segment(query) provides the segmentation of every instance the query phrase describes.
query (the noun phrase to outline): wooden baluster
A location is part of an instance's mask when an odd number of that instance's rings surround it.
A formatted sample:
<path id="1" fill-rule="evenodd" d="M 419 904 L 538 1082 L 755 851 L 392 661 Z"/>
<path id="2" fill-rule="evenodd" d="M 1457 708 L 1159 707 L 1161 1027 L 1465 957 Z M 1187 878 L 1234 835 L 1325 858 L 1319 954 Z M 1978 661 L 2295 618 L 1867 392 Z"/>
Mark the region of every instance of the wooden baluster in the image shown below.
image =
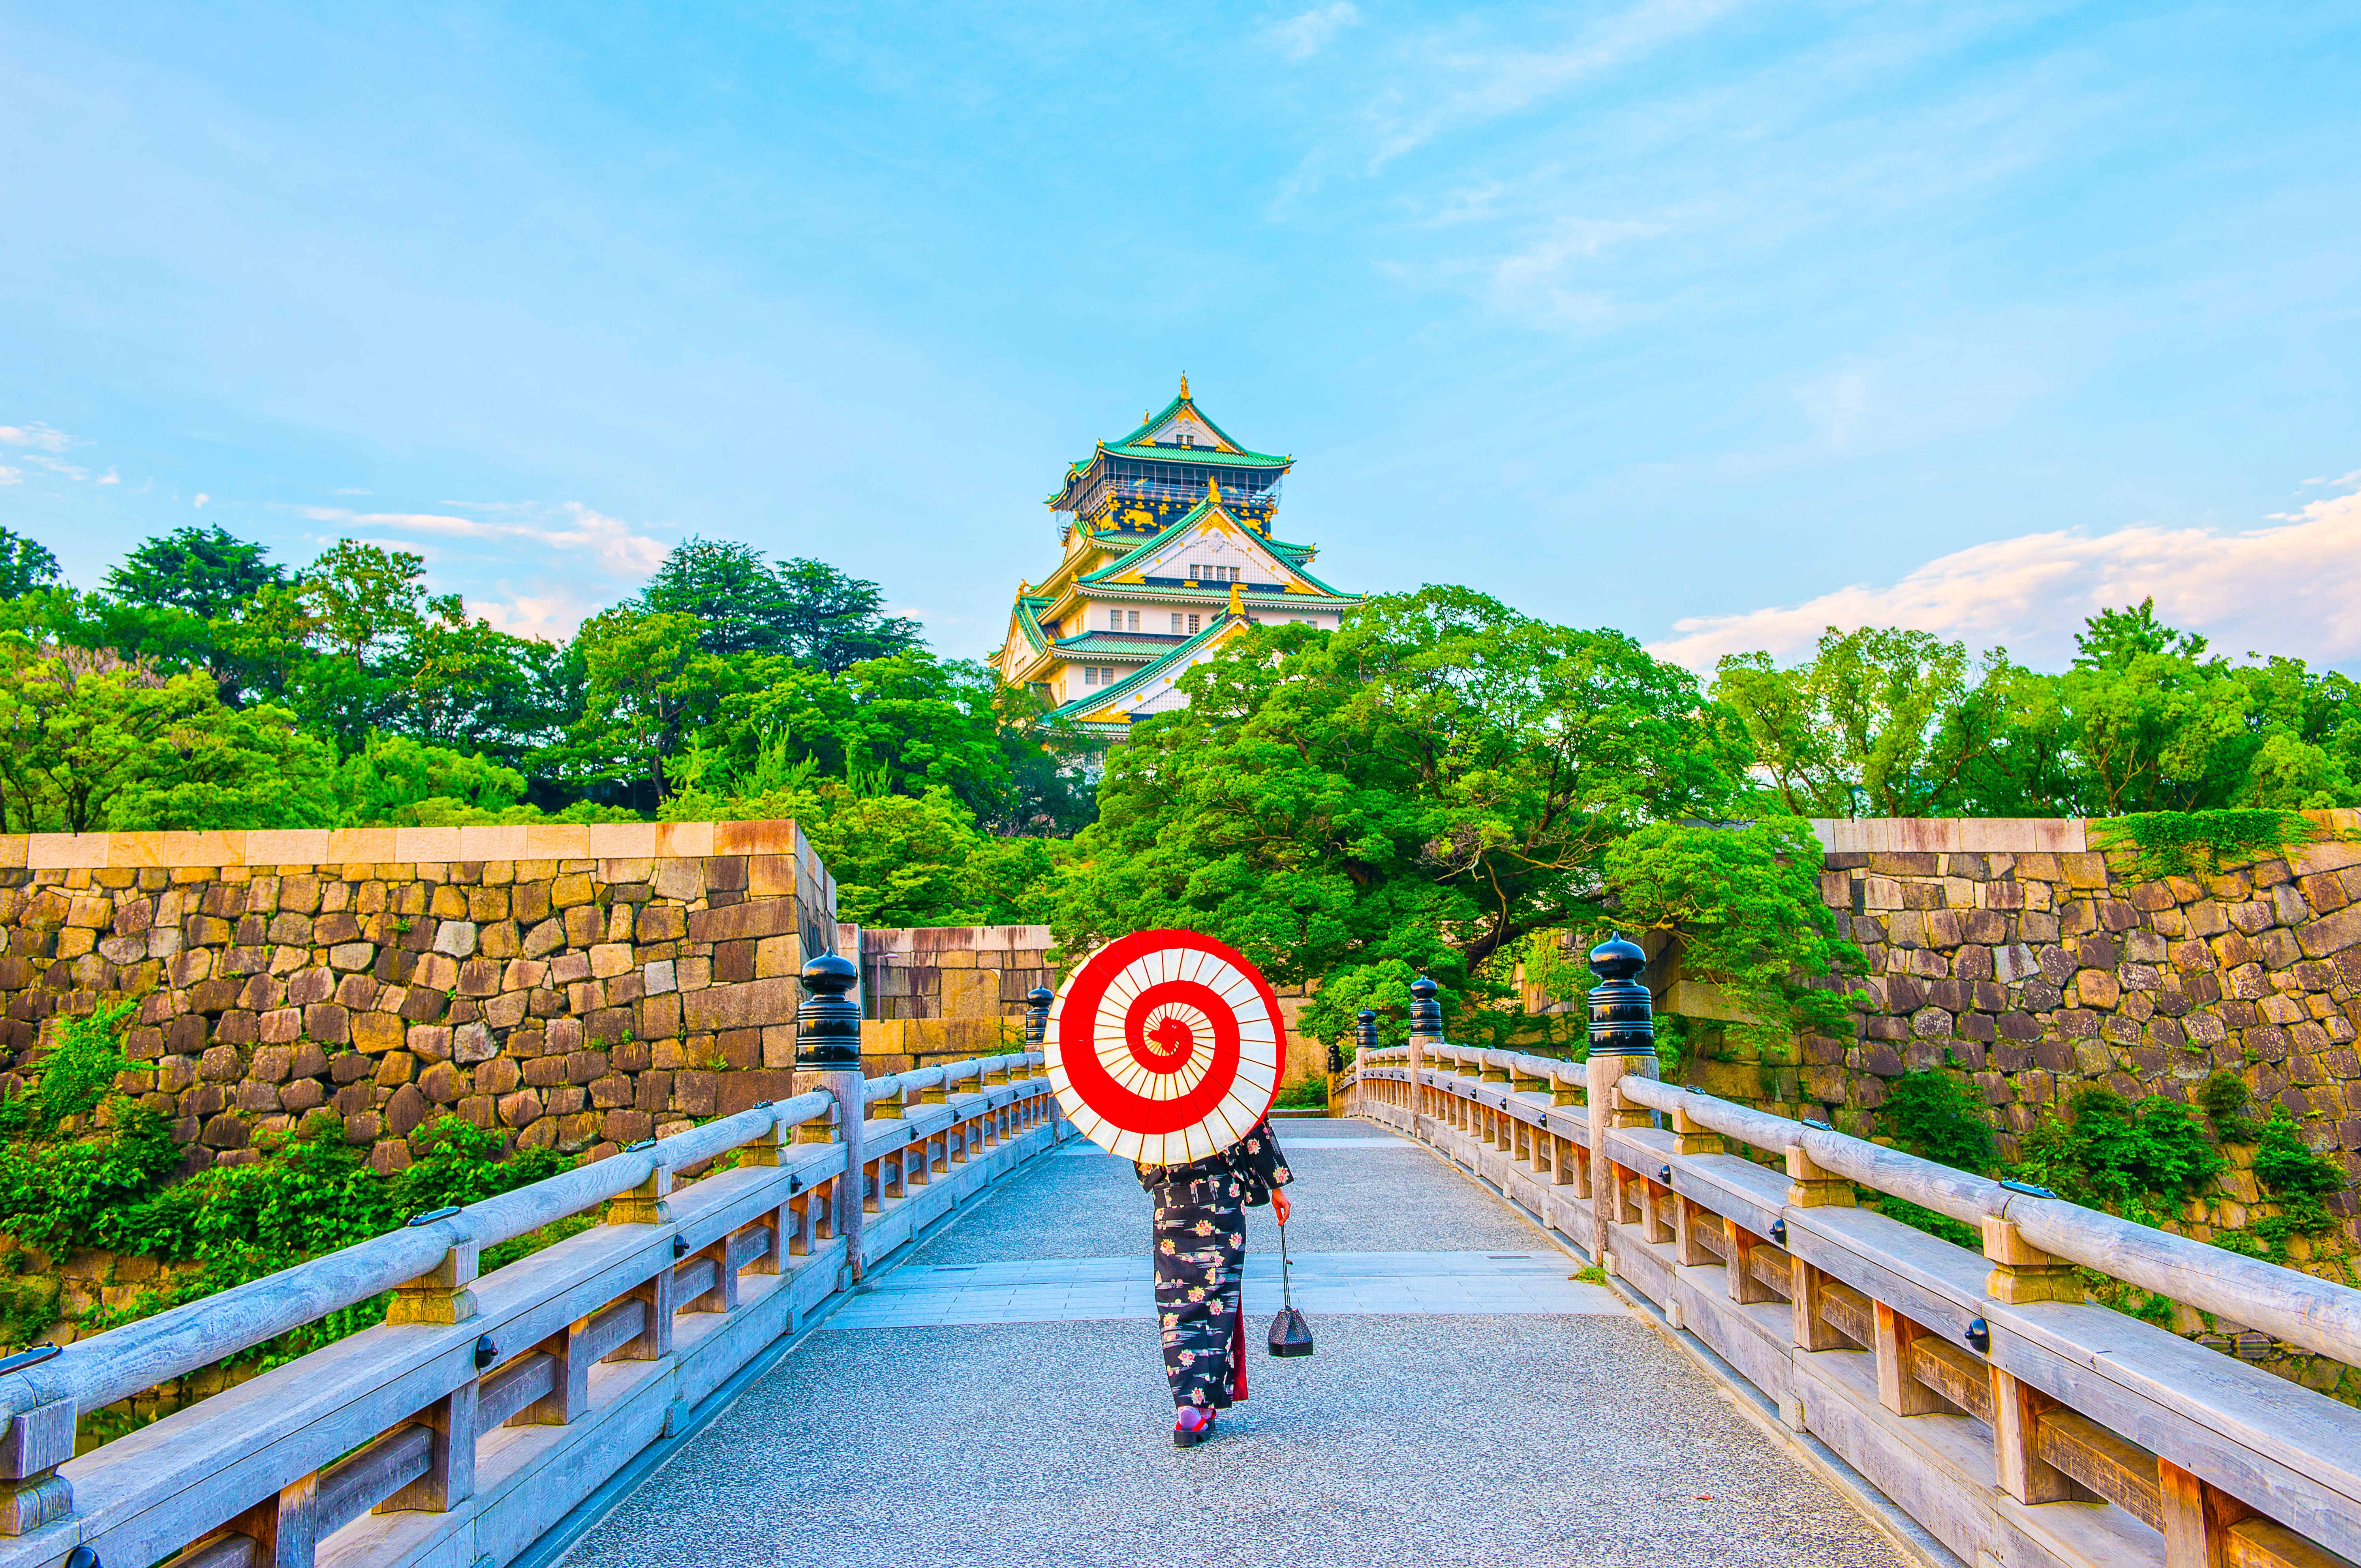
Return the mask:
<path id="1" fill-rule="evenodd" d="M 2165 1568 L 2228 1568 L 2233 1562 L 2247 1560 L 2233 1556 L 2232 1527 L 2255 1515 L 2252 1508 L 2161 1457 L 2158 1462 L 2160 1503 L 2165 1519 Z"/>
<path id="2" fill-rule="evenodd" d="M 1675 1241 L 1677 1214 L 1673 1212 L 1675 1196 L 1671 1189 L 1651 1179 L 1646 1179 L 1643 1196 L 1646 1239 L 1652 1244 L 1664 1244 Z"/>
<path id="3" fill-rule="evenodd" d="M 475 1483 L 478 1380 L 471 1379 L 412 1417 L 412 1420 L 427 1428 L 434 1437 L 426 1473 L 378 1504 L 372 1512 L 382 1514 L 410 1511 L 444 1512 L 473 1497 Z M 669 1270 L 661 1277 L 669 1280 Z"/>
<path id="4" fill-rule="evenodd" d="M 1692 1122 L 1686 1109 L 1677 1109 L 1672 1113 L 1673 1128 L 1676 1137 L 1675 1153 L 1685 1156 L 1719 1154 L 1723 1152 L 1723 1142 L 1719 1135 Z"/>
<path id="5" fill-rule="evenodd" d="M 397 1288 L 385 1320 L 390 1324 L 448 1325 L 471 1320 L 477 1315 L 477 1302 L 470 1287 L 478 1276 L 478 1245 L 470 1238 L 456 1242 L 434 1269 Z M 463 1220 L 443 1222 L 446 1226 L 464 1227 Z"/>
<path id="6" fill-rule="evenodd" d="M 1998 1482 L 2003 1491 L 2026 1504 L 2072 1500 L 2079 1491 L 2070 1478 L 2038 1456 L 2038 1438 L 2040 1412 L 2054 1402 L 1996 1365 L 1990 1368 L 1993 1395 L 1993 1426 Z"/>
<path id="7" fill-rule="evenodd" d="M 1790 1299 L 1793 1310 L 1793 1340 L 1796 1348 L 1807 1351 L 1853 1349 L 1852 1343 L 1827 1318 L 1824 1310 L 1825 1288 L 1829 1277 L 1820 1269 L 1798 1257 L 1793 1257 Z"/>
<path id="8" fill-rule="evenodd" d="M 1947 1412 L 1950 1407 L 1938 1394 L 1914 1375 L 1911 1365 L 1911 1343 L 1927 1332 L 1923 1326 L 1905 1317 L 1883 1301 L 1874 1301 L 1874 1342 L 1880 1402 L 1888 1411 L 1904 1416 Z"/>
<path id="9" fill-rule="evenodd" d="M 295 1481 L 231 1521 L 228 1530 L 255 1541 L 257 1549 L 251 1560 L 255 1568 L 313 1568 L 319 1537 L 316 1504 L 319 1475 L 315 1472 Z"/>
<path id="10" fill-rule="evenodd" d="M 73 1456 L 77 1410 L 71 1398 L 40 1403 L 13 1415 L 0 1439 L 0 1537 L 18 1537 L 71 1516 L 73 1506 L 71 1486 L 55 1468 Z"/>
<path id="11" fill-rule="evenodd" d="M 714 1283 L 698 1295 L 682 1301 L 678 1310 L 688 1312 L 709 1313 L 732 1311 L 739 1304 L 739 1273 L 730 1261 L 730 1237 L 726 1235 L 683 1262 L 692 1262 L 698 1258 L 710 1259 L 714 1269 Z"/>
<path id="12" fill-rule="evenodd" d="M 588 1385 L 591 1365 L 584 1342 L 592 1320 L 585 1316 L 539 1343 L 535 1349 L 553 1357 L 552 1389 L 547 1395 L 523 1408 L 505 1423 L 510 1426 L 565 1425 L 581 1418 L 588 1409 Z"/>
<path id="13" fill-rule="evenodd" d="M 1986 1283 L 1986 1294 L 1995 1300 L 2013 1305 L 2044 1301 L 2082 1302 L 2084 1290 L 2072 1265 L 2026 1242 L 2015 1223 L 1996 1215 L 1984 1215 L 1982 1223 L 1984 1256 L 1993 1265 Z"/>
<path id="14" fill-rule="evenodd" d="M 1784 1150 L 1786 1169 L 1790 1183 L 1785 1205 L 1792 1208 L 1855 1207 L 1855 1193 L 1851 1181 L 1816 1164 L 1801 1146 L 1791 1145 Z"/>
<path id="15" fill-rule="evenodd" d="M 1719 1217 L 1695 1204 L 1688 1199 L 1675 1192 L 1672 1199 L 1677 1262 L 1684 1266 L 1719 1266 L 1722 1260 L 1703 1245 L 1697 1234 L 1700 1224 L 1716 1223 Z"/>
<path id="16" fill-rule="evenodd" d="M 1727 1272 L 1727 1293 L 1731 1300 L 1741 1303 L 1773 1301 L 1776 1298 L 1771 1288 L 1755 1276 L 1752 1264 L 1753 1248 L 1765 1244 L 1763 1239 L 1725 1216 L 1723 1223 L 1729 1248 L 1725 1260 Z"/>

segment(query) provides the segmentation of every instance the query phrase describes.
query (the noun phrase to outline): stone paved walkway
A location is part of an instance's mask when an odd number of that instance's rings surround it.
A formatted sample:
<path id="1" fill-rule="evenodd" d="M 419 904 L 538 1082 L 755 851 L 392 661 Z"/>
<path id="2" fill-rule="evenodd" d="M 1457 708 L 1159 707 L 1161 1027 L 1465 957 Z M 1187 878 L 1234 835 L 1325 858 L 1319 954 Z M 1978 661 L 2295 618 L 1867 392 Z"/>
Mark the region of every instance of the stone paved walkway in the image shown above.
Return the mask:
<path id="1" fill-rule="evenodd" d="M 709 1568 L 726 1565 L 1107 1565 L 1652 1564 L 1671 1568 L 1902 1568 L 1907 1560 L 1608 1292 L 1565 1279 L 1575 1266 L 1514 1210 L 1429 1155 L 1356 1122 L 1298 1122 L 1279 1128 L 1293 1168 L 1298 1298 L 1319 1335 L 1313 1358 L 1252 1361 L 1249 1400 L 1224 1416 L 1214 1444 L 1176 1452 L 1154 1322 L 1144 1308 L 1148 1205 L 1127 1167 L 1083 1146 L 1039 1160 L 844 1307 L 587 1534 L 564 1561 L 572 1568 Z M 1251 1338 L 1277 1296 L 1269 1211 L 1249 1212 Z"/>

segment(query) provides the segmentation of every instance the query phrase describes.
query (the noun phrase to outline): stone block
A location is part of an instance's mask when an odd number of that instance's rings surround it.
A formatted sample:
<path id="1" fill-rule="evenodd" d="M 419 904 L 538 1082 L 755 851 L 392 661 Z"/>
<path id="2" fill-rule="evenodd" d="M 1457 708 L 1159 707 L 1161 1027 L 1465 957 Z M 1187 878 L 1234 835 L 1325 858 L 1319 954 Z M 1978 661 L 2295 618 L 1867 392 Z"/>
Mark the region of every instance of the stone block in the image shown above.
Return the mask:
<path id="1" fill-rule="evenodd" d="M 400 1050 L 404 1046 L 407 1031 L 404 1022 L 399 1015 L 375 1012 L 350 1014 L 339 1007 L 308 1009 L 306 1016 L 308 1029 L 313 1039 L 339 1044 L 346 1037 L 357 1050 L 371 1055 Z M 342 1022 L 345 1035 L 327 1035 L 311 1017 L 315 1012 L 324 1015 L 333 1012 Z"/>
<path id="2" fill-rule="evenodd" d="M 455 1062 L 464 1065 L 470 1065 L 489 1060 L 499 1054 L 499 1046 L 490 1029 L 482 1022 L 471 1022 L 456 1026 L 452 1034 L 452 1056 Z"/>
<path id="3" fill-rule="evenodd" d="M 464 959 L 474 955 L 478 941 L 478 929 L 472 923 L 463 920 L 444 920 L 437 927 L 434 942 L 434 952 L 455 959 Z"/>
<path id="4" fill-rule="evenodd" d="M 689 992 L 684 996 L 684 1026 L 692 1032 L 709 1032 L 792 1022 L 801 1000 L 800 988 L 792 978 L 781 977 Z"/>
<path id="5" fill-rule="evenodd" d="M 698 942 L 719 942 L 797 932 L 799 926 L 796 901 L 789 898 L 752 899 L 732 905 L 691 912 L 687 918 L 687 938 Z"/>
<path id="6" fill-rule="evenodd" d="M 417 1080 L 417 1088 L 427 1099 L 437 1105 L 455 1104 L 467 1088 L 467 1080 L 450 1062 L 433 1064 Z"/>
<path id="7" fill-rule="evenodd" d="M 386 1130 L 394 1136 L 405 1138 L 425 1120 L 431 1112 L 429 1102 L 416 1085 L 405 1082 L 396 1089 L 385 1104 L 383 1114 Z"/>

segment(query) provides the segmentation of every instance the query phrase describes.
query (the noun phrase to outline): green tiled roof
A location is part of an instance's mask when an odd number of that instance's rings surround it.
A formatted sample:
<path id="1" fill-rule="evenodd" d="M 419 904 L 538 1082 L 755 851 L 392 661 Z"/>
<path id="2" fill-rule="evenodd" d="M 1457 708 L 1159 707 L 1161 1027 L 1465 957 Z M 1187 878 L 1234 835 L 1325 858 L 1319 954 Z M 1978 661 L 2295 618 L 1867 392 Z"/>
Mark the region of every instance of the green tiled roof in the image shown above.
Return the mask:
<path id="1" fill-rule="evenodd" d="M 1078 657 L 1155 658 L 1169 651 L 1183 639 L 1170 634 L 1155 635 L 1107 630 L 1087 630 L 1060 640 L 1055 644 L 1060 652 Z"/>
<path id="2" fill-rule="evenodd" d="M 1198 633 L 1171 647 L 1164 655 L 1110 685 L 1101 687 L 1058 707 L 1049 718 L 1071 719 L 1129 696 L 1195 652 L 1229 624 L 1228 617 L 1217 617 Z"/>
<path id="3" fill-rule="evenodd" d="M 1249 468 L 1283 468 L 1291 465 L 1293 458 L 1249 452 L 1229 453 L 1208 447 L 1164 445 L 1127 443 L 1109 444 L 1103 450 L 1110 455 L 1145 458 L 1151 460 Z M 1087 461 L 1076 468 L 1087 467 Z"/>
<path id="4" fill-rule="evenodd" d="M 1209 509 L 1212 503 L 1202 500 L 1183 516 L 1118 559 L 1078 578 L 1079 583 L 1099 585 L 1152 551 L 1179 530 L 1193 525 Z M 1304 569 L 1302 563 L 1312 554 L 1312 546 L 1262 540 L 1271 553 L 1322 592 L 1347 601 L 1357 598 L 1330 587 Z M 1221 591 L 1226 593 L 1226 585 L 1221 585 Z"/>

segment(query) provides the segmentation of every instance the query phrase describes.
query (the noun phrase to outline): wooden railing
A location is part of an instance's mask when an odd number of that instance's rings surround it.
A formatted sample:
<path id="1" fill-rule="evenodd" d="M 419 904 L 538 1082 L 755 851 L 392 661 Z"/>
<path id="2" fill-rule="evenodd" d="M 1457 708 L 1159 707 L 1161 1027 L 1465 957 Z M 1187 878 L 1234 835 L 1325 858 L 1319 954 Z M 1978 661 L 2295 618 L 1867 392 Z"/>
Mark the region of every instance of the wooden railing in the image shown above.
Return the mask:
<path id="1" fill-rule="evenodd" d="M 2361 1365 L 2361 1292 L 1850 1136 L 1656 1081 L 1652 1058 L 1607 1058 L 1582 1064 L 1426 1041 L 1364 1052 L 1344 1086 L 1345 1110 L 1422 1137 L 1571 1240 L 1775 1402 L 1787 1425 L 1816 1437 L 1968 1563 L 2322 1567 L 2361 1557 L 2361 1411 L 2085 1299 L 2079 1264 L 2345 1363 Z M 1856 1183 L 1949 1216 L 1980 1232 L 1981 1255 L 1855 1204 Z M 1723 1151 L 1727 1139 L 1773 1157 L 1776 1167 Z"/>
<path id="2" fill-rule="evenodd" d="M 875 1261 L 1063 1135 L 1038 1052 L 972 1060 L 853 1085 L 872 1108 L 859 1127 L 842 1126 L 838 1093 L 825 1091 L 750 1109 L 461 1210 L 416 1218 L 404 1229 L 77 1343 L 0 1375 L 0 1568 L 71 1563 L 79 1568 L 298 1568 L 308 1564 L 507 1563 L 723 1383 Z M 77 1417 L 391 1290 L 388 1320 L 73 1458 Z M 604 1223 L 478 1278 L 483 1250 L 605 1204 Z M 735 1150 L 734 1166 L 674 1183 Z M 845 1176 L 857 1150 L 858 1196 Z"/>

